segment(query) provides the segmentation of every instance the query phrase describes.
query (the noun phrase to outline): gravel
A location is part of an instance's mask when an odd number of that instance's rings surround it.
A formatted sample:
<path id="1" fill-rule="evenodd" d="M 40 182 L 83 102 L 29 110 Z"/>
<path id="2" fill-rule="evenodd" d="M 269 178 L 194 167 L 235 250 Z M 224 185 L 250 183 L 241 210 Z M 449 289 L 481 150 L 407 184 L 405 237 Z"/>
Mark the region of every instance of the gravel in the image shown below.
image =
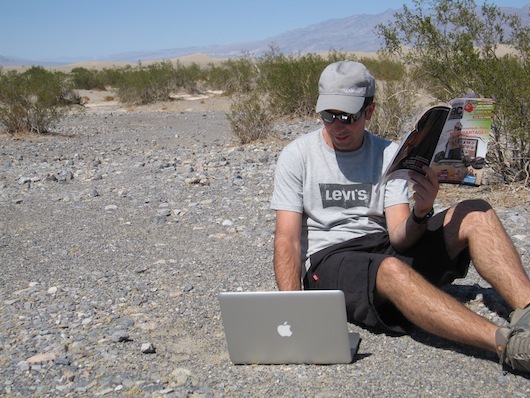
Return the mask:
<path id="1" fill-rule="evenodd" d="M 276 290 L 271 260 L 275 216 L 269 209 L 275 163 L 280 150 L 291 138 L 317 127 L 317 121 L 282 122 L 278 127 L 282 134 L 266 142 L 242 146 L 233 138 L 224 112 L 107 111 L 89 110 L 63 120 L 52 135 L 17 138 L 0 135 L 0 239 L 1 261 L 0 290 L 0 396 L 90 396 L 251 397 L 262 396 L 339 397 L 363 396 L 530 397 L 527 376 L 503 371 L 494 355 L 432 337 L 416 329 L 408 336 L 391 336 L 348 325 L 363 337 L 358 355 L 353 364 L 326 366 L 303 365 L 259 366 L 234 366 L 228 359 L 217 296 L 222 291 Z M 479 314 L 504 325 L 510 311 L 502 299 L 472 270 L 467 277 L 446 289 Z M 528 268 L 529 224 L 528 202 L 512 208 L 499 208 L 499 214 Z"/>

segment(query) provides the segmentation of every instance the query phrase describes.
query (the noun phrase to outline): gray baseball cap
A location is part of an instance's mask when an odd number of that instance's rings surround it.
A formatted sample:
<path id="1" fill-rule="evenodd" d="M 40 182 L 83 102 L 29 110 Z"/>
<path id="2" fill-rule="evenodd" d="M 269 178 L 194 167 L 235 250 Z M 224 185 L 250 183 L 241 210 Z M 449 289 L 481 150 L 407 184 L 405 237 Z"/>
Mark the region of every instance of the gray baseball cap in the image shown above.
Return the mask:
<path id="1" fill-rule="evenodd" d="M 319 95 L 316 107 L 317 113 L 326 110 L 336 110 L 352 114 L 359 112 L 363 106 L 365 97 L 373 97 L 375 94 L 375 79 L 364 65 L 358 62 L 350 61 L 338 61 L 327 66 L 321 74 L 319 82 Z"/>

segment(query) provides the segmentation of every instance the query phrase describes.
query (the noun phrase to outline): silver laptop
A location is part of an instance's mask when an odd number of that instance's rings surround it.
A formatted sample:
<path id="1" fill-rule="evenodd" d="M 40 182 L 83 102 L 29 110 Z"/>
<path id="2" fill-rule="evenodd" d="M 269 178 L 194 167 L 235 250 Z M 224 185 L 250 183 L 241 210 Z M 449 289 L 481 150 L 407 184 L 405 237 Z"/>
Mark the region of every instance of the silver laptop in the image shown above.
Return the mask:
<path id="1" fill-rule="evenodd" d="M 222 318 L 230 359 L 235 364 L 292 364 L 296 363 L 319 364 L 351 363 L 356 353 L 361 339 L 358 333 L 348 333 L 344 293 L 338 290 L 283 291 L 258 292 L 224 292 L 219 294 Z"/>

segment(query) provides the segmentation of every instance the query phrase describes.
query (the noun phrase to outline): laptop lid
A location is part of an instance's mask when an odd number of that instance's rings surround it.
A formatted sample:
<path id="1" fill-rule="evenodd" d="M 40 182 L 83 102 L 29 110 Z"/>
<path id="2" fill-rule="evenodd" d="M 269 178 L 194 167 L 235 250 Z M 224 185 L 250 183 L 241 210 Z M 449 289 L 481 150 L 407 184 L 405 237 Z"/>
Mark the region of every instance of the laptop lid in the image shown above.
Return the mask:
<path id="1" fill-rule="evenodd" d="M 319 364 L 351 363 L 356 352 L 360 341 L 359 333 L 348 333 L 344 294 L 338 290 L 312 290 L 306 291 L 233 292 L 224 292 L 219 294 L 223 327 L 224 327 L 229 355 L 232 362 L 236 364 L 291 364 L 296 363 Z"/>

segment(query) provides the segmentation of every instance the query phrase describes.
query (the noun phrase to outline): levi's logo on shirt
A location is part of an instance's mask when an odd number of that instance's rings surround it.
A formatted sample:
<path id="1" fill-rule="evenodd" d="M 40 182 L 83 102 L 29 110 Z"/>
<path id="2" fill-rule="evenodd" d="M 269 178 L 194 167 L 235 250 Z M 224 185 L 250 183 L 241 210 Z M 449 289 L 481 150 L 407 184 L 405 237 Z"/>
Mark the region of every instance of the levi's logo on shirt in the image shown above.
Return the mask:
<path id="1" fill-rule="evenodd" d="M 368 207 L 371 199 L 372 188 L 371 184 L 364 183 L 366 184 L 350 184 L 346 185 L 338 184 L 319 184 L 323 207 L 323 208 L 334 207 L 348 208 L 357 207 Z"/>

